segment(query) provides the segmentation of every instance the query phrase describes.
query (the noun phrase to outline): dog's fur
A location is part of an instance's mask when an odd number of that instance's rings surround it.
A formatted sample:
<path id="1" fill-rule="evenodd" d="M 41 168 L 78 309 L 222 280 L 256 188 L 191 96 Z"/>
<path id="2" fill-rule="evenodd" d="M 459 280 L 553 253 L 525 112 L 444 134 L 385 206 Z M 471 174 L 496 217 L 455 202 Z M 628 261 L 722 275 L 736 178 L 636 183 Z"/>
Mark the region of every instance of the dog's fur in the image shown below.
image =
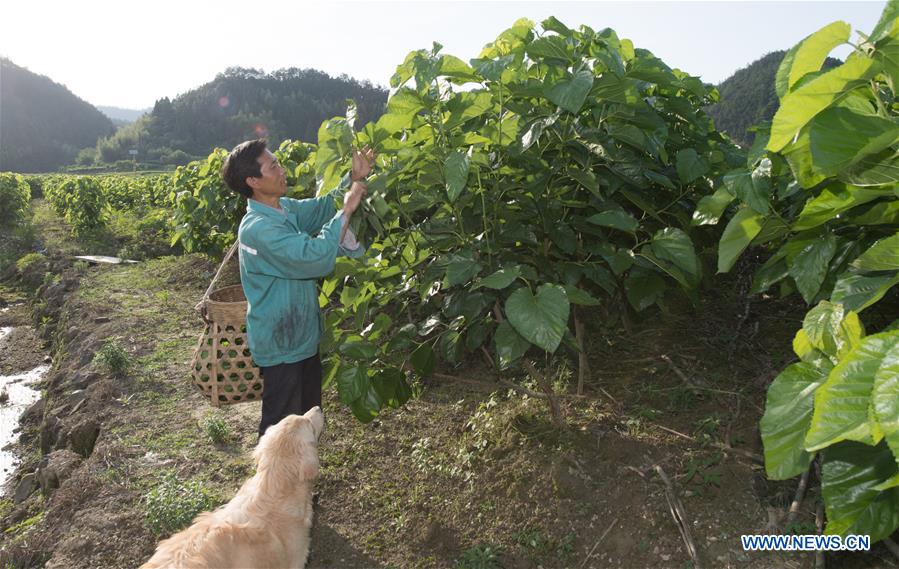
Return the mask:
<path id="1" fill-rule="evenodd" d="M 320 407 L 315 407 L 302 416 L 290 415 L 268 429 L 261 438 L 254 454 L 257 470 L 255 475 L 245 483 L 230 502 L 214 511 L 200 514 L 190 527 L 161 542 L 152 558 L 140 569 L 304 568 L 308 554 L 310 529 L 313 515 L 312 506 L 313 481 L 318 473 L 317 441 L 325 425 Z"/>

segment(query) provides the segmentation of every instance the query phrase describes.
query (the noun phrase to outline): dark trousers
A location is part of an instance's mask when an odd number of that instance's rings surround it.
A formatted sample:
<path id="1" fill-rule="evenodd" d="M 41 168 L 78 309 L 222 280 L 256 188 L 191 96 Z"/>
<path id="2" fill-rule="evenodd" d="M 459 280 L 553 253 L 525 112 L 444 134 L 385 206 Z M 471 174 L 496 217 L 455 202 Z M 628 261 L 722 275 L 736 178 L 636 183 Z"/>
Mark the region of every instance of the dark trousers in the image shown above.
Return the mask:
<path id="1" fill-rule="evenodd" d="M 261 368 L 264 384 L 261 419 L 259 427 L 259 437 L 263 435 L 268 427 L 275 424 L 288 415 L 293 414 L 303 414 L 311 408 L 321 405 L 322 371 L 320 356 L 316 355 L 302 361 Z"/>

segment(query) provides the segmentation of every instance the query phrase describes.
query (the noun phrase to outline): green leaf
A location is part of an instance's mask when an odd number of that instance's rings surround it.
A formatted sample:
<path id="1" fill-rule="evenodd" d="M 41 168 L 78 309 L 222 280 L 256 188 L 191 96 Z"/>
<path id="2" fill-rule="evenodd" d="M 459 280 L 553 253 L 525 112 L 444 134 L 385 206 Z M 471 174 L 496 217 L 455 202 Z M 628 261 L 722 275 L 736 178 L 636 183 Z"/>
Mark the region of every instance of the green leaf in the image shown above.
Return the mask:
<path id="1" fill-rule="evenodd" d="M 730 193 L 738 198 L 744 203 L 760 214 L 767 214 L 769 209 L 769 200 L 766 191 L 770 189 L 770 184 L 766 185 L 762 181 L 755 183 L 753 173 L 744 170 L 732 172 L 724 176 L 723 181 Z"/>
<path id="2" fill-rule="evenodd" d="M 505 304 L 505 310 L 508 321 L 517 332 L 528 341 L 548 352 L 552 353 L 556 351 L 568 326 L 568 319 L 570 307 L 568 299 L 563 288 L 553 284 L 542 284 L 537 290 L 536 296 L 527 288 L 518 289 L 510 295 Z"/>
<path id="3" fill-rule="evenodd" d="M 603 73 L 599 78 L 595 80 L 594 86 L 590 94 L 591 100 L 595 100 L 607 102 L 615 102 L 630 105 L 635 105 L 639 99 L 640 94 L 637 88 L 639 84 L 637 80 L 627 77 L 623 78 L 618 76 L 613 73 Z"/>
<path id="4" fill-rule="evenodd" d="M 830 262 L 836 252 L 837 246 L 836 237 L 828 231 L 824 237 L 813 241 L 804 247 L 795 257 L 789 268 L 789 273 L 793 278 L 803 298 L 807 303 L 811 303 L 817 295 L 826 276 Z"/>
<path id="5" fill-rule="evenodd" d="M 479 273 L 482 267 L 475 259 L 469 255 L 454 254 L 450 256 L 446 271 L 447 282 L 449 286 L 453 286 L 467 283 Z"/>
<path id="6" fill-rule="evenodd" d="M 739 256 L 762 229 L 764 217 L 748 207 L 744 207 L 737 212 L 725 228 L 719 243 L 718 268 L 718 273 L 726 273 L 731 269 Z"/>
<path id="7" fill-rule="evenodd" d="M 765 412 L 761 420 L 760 428 L 764 449 L 766 474 L 772 480 L 785 480 L 805 472 L 808 468 L 814 455 L 807 452 L 803 445 L 812 417 L 814 393 L 826 379 L 828 370 L 823 370 L 808 363 L 803 362 L 790 365 L 774 379 L 767 392 Z"/>
<path id="8" fill-rule="evenodd" d="M 882 239 L 878 241 L 854 261 L 852 262 L 852 266 L 859 270 L 866 271 L 890 271 L 899 270 L 899 233 L 890 237 Z"/>
<path id="9" fill-rule="evenodd" d="M 388 134 L 392 134 L 406 128 L 410 127 L 415 116 L 425 108 L 418 94 L 413 90 L 407 87 L 402 87 L 390 97 L 387 107 L 387 112 L 377 121 L 377 127 L 384 129 Z"/>
<path id="10" fill-rule="evenodd" d="M 866 156 L 877 153 L 894 144 L 899 138 L 899 123 L 873 115 L 862 115 L 846 108 L 837 107 L 824 110 L 812 119 L 809 129 L 809 136 L 812 159 L 812 167 L 826 177 L 834 176 L 858 162 Z"/>
<path id="11" fill-rule="evenodd" d="M 634 233 L 639 226 L 639 222 L 629 213 L 620 209 L 614 209 L 595 214 L 587 218 L 586 221 L 592 224 L 612 228 L 631 233 Z"/>
<path id="12" fill-rule="evenodd" d="M 887 354 L 899 345 L 899 334 L 890 332 L 866 337 L 835 366 L 824 385 L 816 392 L 814 413 L 811 427 L 804 442 L 808 451 L 818 450 L 848 439 L 874 446 L 884 437 L 871 406 L 871 397 L 875 381 L 875 375 L 883 363 Z"/>
<path id="13" fill-rule="evenodd" d="M 499 270 L 480 281 L 477 286 L 498 290 L 504 289 L 513 283 L 521 274 L 521 269 L 519 265 L 510 265 Z"/>
<path id="14" fill-rule="evenodd" d="M 629 302 L 637 311 L 641 311 L 647 308 L 663 297 L 666 286 L 664 280 L 658 273 L 636 266 L 631 269 L 625 279 L 625 292 Z"/>
<path id="15" fill-rule="evenodd" d="M 854 311 L 847 310 L 843 305 L 822 300 L 818 305 L 808 311 L 803 321 L 803 330 L 812 346 L 836 360 L 843 356 L 847 352 L 858 345 L 864 333 L 857 315 Z"/>
<path id="16" fill-rule="evenodd" d="M 438 75 L 452 78 L 464 82 L 479 82 L 480 79 L 471 67 L 459 58 L 451 55 L 441 55 L 439 59 L 440 63 Z"/>
<path id="17" fill-rule="evenodd" d="M 702 225 L 713 225 L 717 224 L 728 205 L 736 198 L 725 185 L 716 190 L 713 194 L 702 197 L 698 203 L 692 217 L 691 225 L 695 226 Z"/>
<path id="18" fill-rule="evenodd" d="M 749 294 L 758 294 L 767 290 L 773 285 L 785 278 L 789 275 L 789 266 L 784 257 L 782 250 L 776 253 L 761 267 L 755 273 Z"/>
<path id="19" fill-rule="evenodd" d="M 454 203 L 458 198 L 462 191 L 466 187 L 470 166 L 470 159 L 468 155 L 458 151 L 454 151 L 448 156 L 444 165 L 446 188 L 450 203 Z"/>
<path id="20" fill-rule="evenodd" d="M 544 93 L 547 99 L 548 99 L 560 107 L 572 113 L 578 113 L 582 107 L 593 85 L 594 77 L 593 73 L 589 70 L 583 70 L 576 74 L 563 79 L 548 83 L 544 89 Z"/>
<path id="21" fill-rule="evenodd" d="M 869 37 L 870 42 L 875 42 L 895 32 L 895 21 L 899 16 L 899 4 L 894 0 L 889 0 L 886 4 L 879 20 Z"/>
<path id="22" fill-rule="evenodd" d="M 875 542 L 891 535 L 899 526 L 899 489 L 893 488 L 882 492 L 875 489 L 896 475 L 896 464 L 887 445 L 872 447 L 857 443 L 844 443 L 827 450 L 822 465 L 822 490 L 828 523 L 826 533 L 844 536 L 850 534 L 868 535 Z"/>
<path id="23" fill-rule="evenodd" d="M 802 231 L 816 227 L 832 219 L 841 213 L 854 207 L 887 195 L 881 190 L 874 190 L 838 184 L 833 184 L 824 189 L 817 197 L 806 203 L 793 226 L 794 231 Z"/>
<path id="24" fill-rule="evenodd" d="M 340 399 L 344 404 L 348 405 L 362 397 L 367 388 L 368 378 L 365 368 L 356 366 L 350 367 L 341 366 L 337 376 L 338 391 Z"/>
<path id="25" fill-rule="evenodd" d="M 778 97 L 782 100 L 792 87 L 807 73 L 820 70 L 827 56 L 833 48 L 848 41 L 852 29 L 847 23 L 837 21 L 808 36 L 786 53 L 778 69 L 775 81 L 775 87 Z"/>
<path id="26" fill-rule="evenodd" d="M 499 325 L 494 336 L 495 346 L 500 370 L 507 369 L 526 353 L 531 344 L 527 340 L 517 333 L 511 325 L 507 321 L 503 321 Z"/>
<path id="27" fill-rule="evenodd" d="M 858 225 L 870 225 L 893 224 L 899 225 L 899 199 L 887 202 L 881 202 L 874 204 L 867 208 L 861 213 L 847 218 L 847 223 Z"/>
<path id="28" fill-rule="evenodd" d="M 841 303 L 848 309 L 860 312 L 878 301 L 895 285 L 899 282 L 899 272 L 869 276 L 848 271 L 840 276 L 835 285 L 831 297 L 831 302 Z"/>
<path id="29" fill-rule="evenodd" d="M 865 187 L 891 185 L 899 181 L 899 153 L 894 152 L 890 147 L 879 153 L 864 158 L 847 170 L 839 173 L 839 179 L 849 184 Z"/>
<path id="30" fill-rule="evenodd" d="M 878 334 L 878 336 L 891 337 L 898 340 L 893 347 L 885 353 L 879 368 L 875 373 L 875 383 L 872 395 L 872 404 L 875 416 L 890 448 L 899 463 L 899 330 L 894 330 L 889 332 Z"/>
<path id="31" fill-rule="evenodd" d="M 563 37 L 551 35 L 536 39 L 527 46 L 527 53 L 532 59 L 547 58 L 560 60 L 567 63 L 570 62 L 573 52 L 567 45 Z"/>
<path id="32" fill-rule="evenodd" d="M 378 349 L 376 345 L 367 341 L 351 341 L 340 345 L 339 350 L 341 354 L 352 359 L 369 361 L 375 358 L 378 352 Z"/>
<path id="33" fill-rule="evenodd" d="M 709 166 L 708 162 L 705 158 L 701 158 L 693 148 L 687 148 L 678 151 L 676 157 L 676 169 L 681 182 L 685 185 L 690 183 L 706 174 L 709 170 Z"/>
<path id="34" fill-rule="evenodd" d="M 572 285 L 564 285 L 564 287 L 567 297 L 572 304 L 587 306 L 596 306 L 601 304 L 601 302 L 586 292 Z"/>
<path id="35" fill-rule="evenodd" d="M 695 251 L 693 243 L 687 234 L 680 229 L 670 227 L 656 232 L 651 243 L 651 249 L 656 258 L 668 266 L 661 267 L 671 274 L 686 288 L 694 288 L 698 285 L 701 278 L 701 265 Z M 678 277 L 669 270 L 671 265 L 677 268 L 682 277 Z"/>
<path id="36" fill-rule="evenodd" d="M 783 100 L 774 117 L 767 149 L 777 153 L 790 143 L 797 134 L 813 117 L 857 87 L 861 86 L 877 72 L 879 66 L 871 59 L 864 57 L 848 58 L 845 63 L 820 75 L 787 95 Z"/>
<path id="37" fill-rule="evenodd" d="M 432 348 L 427 344 L 421 344 L 411 355 L 411 362 L 414 369 L 420 376 L 426 376 L 431 374 L 434 370 L 436 366 L 436 357 Z"/>
<path id="38" fill-rule="evenodd" d="M 793 339 L 792 346 L 794 352 L 802 361 L 813 365 L 818 368 L 824 368 L 831 369 L 833 364 L 828 356 L 822 351 L 814 347 L 807 333 L 804 329 L 799 329 Z"/>
<path id="39" fill-rule="evenodd" d="M 471 59 L 470 63 L 477 73 L 490 81 L 498 81 L 503 72 L 515 61 L 515 54 L 507 54 L 495 59 Z"/>

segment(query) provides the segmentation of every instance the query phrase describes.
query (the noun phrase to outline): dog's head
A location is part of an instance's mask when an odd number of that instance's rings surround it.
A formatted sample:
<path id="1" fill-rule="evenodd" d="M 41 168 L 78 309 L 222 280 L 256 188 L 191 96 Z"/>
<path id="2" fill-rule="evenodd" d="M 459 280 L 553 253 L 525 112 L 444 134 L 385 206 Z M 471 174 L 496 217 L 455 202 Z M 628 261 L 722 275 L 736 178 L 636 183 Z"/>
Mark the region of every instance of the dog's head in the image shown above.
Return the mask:
<path id="1" fill-rule="evenodd" d="M 318 475 L 319 465 L 317 449 L 317 442 L 324 428 L 324 418 L 320 407 L 315 406 L 303 415 L 289 415 L 276 424 L 268 428 L 260 440 L 254 453 L 258 473 L 275 485 L 290 484 L 303 480 L 312 480 Z"/>

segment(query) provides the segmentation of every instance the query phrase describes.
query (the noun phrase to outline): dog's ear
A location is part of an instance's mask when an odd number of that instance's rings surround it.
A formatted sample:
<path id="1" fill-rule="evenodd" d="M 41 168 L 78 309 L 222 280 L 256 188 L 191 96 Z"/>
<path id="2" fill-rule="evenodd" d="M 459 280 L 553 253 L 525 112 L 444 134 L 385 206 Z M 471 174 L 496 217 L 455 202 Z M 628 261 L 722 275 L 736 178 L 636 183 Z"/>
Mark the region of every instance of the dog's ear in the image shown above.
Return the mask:
<path id="1" fill-rule="evenodd" d="M 305 432 L 297 433 L 303 442 L 300 454 L 301 467 L 300 474 L 302 479 L 309 480 L 315 479 L 319 473 L 319 462 L 317 448 L 315 442 L 317 438 L 312 420 L 304 417 L 300 426 L 300 430 Z"/>

